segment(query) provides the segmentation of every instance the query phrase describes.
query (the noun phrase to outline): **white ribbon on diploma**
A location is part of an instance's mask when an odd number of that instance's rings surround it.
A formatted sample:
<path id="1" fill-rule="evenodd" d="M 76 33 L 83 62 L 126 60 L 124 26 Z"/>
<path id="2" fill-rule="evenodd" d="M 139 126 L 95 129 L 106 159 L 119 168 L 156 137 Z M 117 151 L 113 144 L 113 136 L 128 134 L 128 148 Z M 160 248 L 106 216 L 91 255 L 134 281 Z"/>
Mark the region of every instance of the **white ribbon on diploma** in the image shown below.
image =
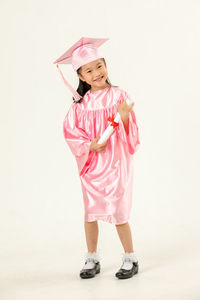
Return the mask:
<path id="1" fill-rule="evenodd" d="M 109 125 L 104 132 L 98 141 L 97 144 L 101 144 L 105 142 L 107 139 L 108 141 L 108 139 L 114 130 L 114 126 L 113 128 L 112 124 L 109 124 Z M 119 121 L 121 117 L 119 113 L 118 111 L 114 119 L 114 122 L 119 123 Z M 126 102 L 129 106 L 132 103 L 134 103 L 134 101 L 129 99 L 126 99 Z"/>

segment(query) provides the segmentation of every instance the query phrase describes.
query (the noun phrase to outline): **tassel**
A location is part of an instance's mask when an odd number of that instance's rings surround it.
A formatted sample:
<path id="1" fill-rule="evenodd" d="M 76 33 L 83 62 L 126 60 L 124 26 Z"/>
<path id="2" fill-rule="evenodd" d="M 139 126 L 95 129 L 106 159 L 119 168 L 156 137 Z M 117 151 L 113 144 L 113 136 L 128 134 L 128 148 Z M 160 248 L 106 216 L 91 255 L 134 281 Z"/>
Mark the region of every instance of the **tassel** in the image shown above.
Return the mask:
<path id="1" fill-rule="evenodd" d="M 72 86 L 68 83 L 59 67 L 58 63 L 57 65 L 56 65 L 61 76 L 65 84 L 69 89 L 73 95 L 75 100 L 78 101 L 83 97 L 78 93 L 78 92 L 74 90 Z"/>

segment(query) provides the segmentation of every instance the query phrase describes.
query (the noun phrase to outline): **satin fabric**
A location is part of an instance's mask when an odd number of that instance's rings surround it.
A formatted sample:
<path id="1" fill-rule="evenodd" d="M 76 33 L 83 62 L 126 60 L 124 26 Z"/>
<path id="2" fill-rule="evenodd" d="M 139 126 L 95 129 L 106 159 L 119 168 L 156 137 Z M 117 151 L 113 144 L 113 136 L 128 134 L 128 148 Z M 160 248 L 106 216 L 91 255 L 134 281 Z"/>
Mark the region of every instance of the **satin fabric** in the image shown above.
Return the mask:
<path id="1" fill-rule="evenodd" d="M 133 154 L 137 151 L 140 144 L 138 127 L 133 107 L 129 114 L 129 134 L 126 133 L 121 117 L 118 125 L 114 130 L 107 142 L 106 148 L 99 152 L 89 151 L 90 145 L 93 139 L 102 135 L 109 124 L 108 118 L 117 113 L 119 104 L 124 100 L 130 97 L 127 92 L 118 87 L 110 86 L 94 92 L 90 90 L 85 94 L 81 103 L 72 103 L 63 122 L 63 131 L 64 137 L 72 153 L 76 159 L 82 190 L 85 211 L 84 220 L 88 222 L 100 220 L 114 224 L 121 224 L 125 223 L 129 220 L 132 206 L 133 184 L 133 173 L 134 167 L 133 158 Z"/>

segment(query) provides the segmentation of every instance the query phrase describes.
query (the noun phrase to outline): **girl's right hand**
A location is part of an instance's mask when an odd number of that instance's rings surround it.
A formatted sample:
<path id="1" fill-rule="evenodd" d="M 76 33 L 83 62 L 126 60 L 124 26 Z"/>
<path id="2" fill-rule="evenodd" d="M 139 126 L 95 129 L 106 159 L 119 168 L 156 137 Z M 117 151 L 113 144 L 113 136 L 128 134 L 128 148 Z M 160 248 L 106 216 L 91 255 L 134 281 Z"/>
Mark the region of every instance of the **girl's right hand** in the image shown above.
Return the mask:
<path id="1" fill-rule="evenodd" d="M 96 137 L 98 138 L 93 139 L 90 145 L 90 151 L 92 151 L 99 152 L 104 150 L 107 144 L 107 140 L 108 141 L 107 139 L 104 143 L 100 144 L 97 144 L 97 143 L 100 138 L 100 136 Z"/>

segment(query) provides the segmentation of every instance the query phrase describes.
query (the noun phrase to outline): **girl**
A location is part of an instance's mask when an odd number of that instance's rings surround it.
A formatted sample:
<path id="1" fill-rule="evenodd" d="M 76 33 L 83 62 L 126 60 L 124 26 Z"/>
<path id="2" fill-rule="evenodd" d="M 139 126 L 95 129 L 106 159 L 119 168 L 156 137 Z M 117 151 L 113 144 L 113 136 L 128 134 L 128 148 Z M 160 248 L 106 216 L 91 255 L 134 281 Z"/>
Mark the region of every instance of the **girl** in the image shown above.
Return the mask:
<path id="1" fill-rule="evenodd" d="M 83 37 L 68 50 L 57 60 L 53 63 L 71 63 L 79 78 L 79 85 L 77 91 L 73 89 L 63 76 L 62 72 L 58 69 L 65 83 L 70 89 L 74 96 L 73 101 L 68 111 L 63 123 L 63 131 L 65 139 L 68 145 L 76 159 L 80 178 L 83 196 L 85 214 L 84 217 L 84 226 L 88 251 L 86 254 L 85 264 L 80 272 L 80 278 L 89 278 L 93 277 L 100 272 L 100 264 L 99 253 L 97 252 L 98 230 L 98 220 L 108 222 L 115 225 L 121 242 L 124 249 L 123 258 L 122 257 L 123 264 L 115 275 L 118 279 L 123 279 L 131 277 L 138 272 L 138 261 L 133 248 L 131 230 L 128 221 L 130 217 L 132 202 L 133 170 L 133 155 L 137 150 L 140 144 L 137 124 L 135 114 L 133 110 L 133 104 L 128 105 L 125 100 L 130 97 L 125 91 L 117 86 L 113 86 L 108 79 L 108 73 L 105 60 L 99 51 L 98 47 L 109 39 L 103 39 L 85 38 Z M 114 129 L 109 139 L 102 144 L 98 144 L 98 140 L 110 123 L 110 121 Z M 114 117 L 118 111 L 121 117 L 119 123 L 114 122 Z"/>

